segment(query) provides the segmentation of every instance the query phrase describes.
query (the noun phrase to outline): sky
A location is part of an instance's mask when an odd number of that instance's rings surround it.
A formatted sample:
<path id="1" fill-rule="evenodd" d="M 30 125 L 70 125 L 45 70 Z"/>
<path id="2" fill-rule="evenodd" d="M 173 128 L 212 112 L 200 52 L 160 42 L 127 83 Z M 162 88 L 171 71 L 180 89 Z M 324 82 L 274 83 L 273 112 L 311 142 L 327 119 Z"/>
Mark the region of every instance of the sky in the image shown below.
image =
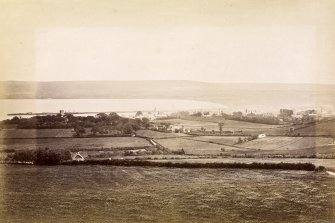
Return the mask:
<path id="1" fill-rule="evenodd" d="M 188 80 L 214 82 L 273 83 L 312 83 L 335 84 L 335 1 L 327 0 L 264 0 L 204 1 L 196 0 L 174 1 L 135 0 L 131 1 L 47 0 L 2 0 L 0 6 L 0 80 L 59 81 L 82 80 Z"/>

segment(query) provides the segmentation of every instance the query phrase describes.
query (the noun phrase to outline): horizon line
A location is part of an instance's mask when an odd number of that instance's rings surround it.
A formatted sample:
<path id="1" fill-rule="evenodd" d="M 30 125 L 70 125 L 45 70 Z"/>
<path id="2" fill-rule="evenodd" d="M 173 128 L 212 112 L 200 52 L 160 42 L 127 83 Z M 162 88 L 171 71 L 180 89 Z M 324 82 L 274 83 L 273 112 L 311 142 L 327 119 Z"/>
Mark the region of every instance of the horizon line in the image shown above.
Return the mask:
<path id="1" fill-rule="evenodd" d="M 273 84 L 279 84 L 279 85 L 283 84 L 292 85 L 296 84 L 303 85 L 335 85 L 335 83 L 312 82 L 238 82 L 232 81 L 234 82 L 216 81 L 210 81 L 192 80 L 188 80 L 186 79 L 182 80 L 174 79 L 176 80 L 172 80 L 166 79 L 168 80 L 160 79 L 149 79 L 143 80 L 139 79 L 127 80 L 103 80 L 99 79 L 101 80 L 0 80 L 0 82 L 33 82 L 37 83 L 40 82 L 44 83 L 57 82 L 106 82 L 139 82 L 144 81 L 142 82 L 151 81 L 173 81 L 196 82 L 200 83 L 219 84 Z"/>

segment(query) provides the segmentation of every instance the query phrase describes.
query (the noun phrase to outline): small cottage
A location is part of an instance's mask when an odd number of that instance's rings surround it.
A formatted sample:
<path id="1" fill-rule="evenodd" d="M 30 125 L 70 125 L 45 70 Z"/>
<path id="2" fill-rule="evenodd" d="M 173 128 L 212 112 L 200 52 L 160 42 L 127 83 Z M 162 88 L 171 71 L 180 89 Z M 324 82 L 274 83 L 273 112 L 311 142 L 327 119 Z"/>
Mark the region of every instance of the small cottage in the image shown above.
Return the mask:
<path id="1" fill-rule="evenodd" d="M 256 137 L 260 139 L 261 138 L 265 138 L 266 136 L 267 135 L 263 133 L 261 134 L 260 134 Z"/>
<path id="2" fill-rule="evenodd" d="M 75 153 L 71 153 L 71 159 L 75 161 L 84 161 L 85 160 L 85 156 L 80 153 L 81 152 L 77 152 Z"/>

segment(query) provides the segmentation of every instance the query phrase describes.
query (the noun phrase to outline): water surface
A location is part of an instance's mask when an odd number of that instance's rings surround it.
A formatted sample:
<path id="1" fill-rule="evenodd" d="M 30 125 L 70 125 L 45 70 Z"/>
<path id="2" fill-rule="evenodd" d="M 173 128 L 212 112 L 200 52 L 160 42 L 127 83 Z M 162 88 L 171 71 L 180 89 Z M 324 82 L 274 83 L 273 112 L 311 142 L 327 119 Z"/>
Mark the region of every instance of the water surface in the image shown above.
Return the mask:
<path id="1" fill-rule="evenodd" d="M 208 109 L 221 109 L 225 107 L 221 104 L 201 101 L 168 99 L 0 99 L 0 105 L 1 109 L 0 114 L 0 120 L 11 118 L 7 116 L 8 113 L 47 112 L 58 112 L 62 109 L 69 112 L 103 112 L 120 111 L 124 112 L 145 111 L 168 111 L 185 110 Z"/>

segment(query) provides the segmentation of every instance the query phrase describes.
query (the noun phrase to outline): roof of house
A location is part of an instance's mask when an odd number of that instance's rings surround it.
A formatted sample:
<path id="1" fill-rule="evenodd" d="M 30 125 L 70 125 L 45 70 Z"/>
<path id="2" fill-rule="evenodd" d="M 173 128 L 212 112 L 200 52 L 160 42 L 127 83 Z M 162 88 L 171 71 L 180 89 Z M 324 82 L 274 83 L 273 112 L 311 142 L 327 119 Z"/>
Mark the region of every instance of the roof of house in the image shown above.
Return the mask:
<path id="1" fill-rule="evenodd" d="M 87 156 L 88 158 L 88 156 L 87 152 L 70 152 L 71 154 L 71 159 L 85 159 Z"/>

